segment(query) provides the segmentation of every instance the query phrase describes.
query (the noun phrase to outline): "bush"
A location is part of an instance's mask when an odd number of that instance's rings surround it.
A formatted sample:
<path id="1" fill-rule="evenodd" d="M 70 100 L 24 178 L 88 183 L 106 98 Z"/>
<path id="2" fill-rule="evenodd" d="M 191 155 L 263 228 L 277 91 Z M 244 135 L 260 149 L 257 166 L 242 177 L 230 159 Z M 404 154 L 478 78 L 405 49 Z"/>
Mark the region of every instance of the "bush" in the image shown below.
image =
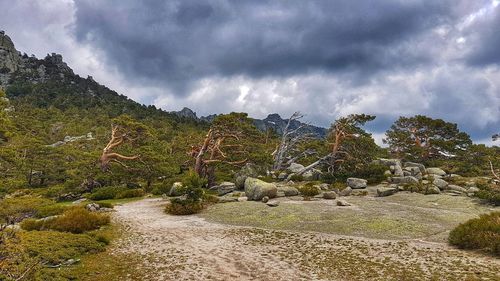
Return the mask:
<path id="1" fill-rule="evenodd" d="M 152 194 L 156 195 L 169 194 L 172 184 L 162 183 L 160 184 L 154 185 L 152 190 Z"/>
<path id="2" fill-rule="evenodd" d="M 0 223 L 4 223 L 11 224 L 19 222 L 26 218 L 38 216 L 41 208 L 54 204 L 54 201 L 47 199 L 42 198 L 24 197 L 17 197 L 15 198 L 11 198 L 0 200 Z"/>
<path id="3" fill-rule="evenodd" d="M 128 190 L 130 190 L 125 187 L 115 187 L 112 186 L 108 187 L 102 187 L 97 189 L 92 193 L 88 196 L 89 199 L 97 201 L 100 200 L 115 199 L 119 193 L 124 192 Z"/>
<path id="4" fill-rule="evenodd" d="M 206 201 L 204 203 L 205 193 L 202 187 L 206 186 L 207 181 L 199 177 L 196 173 L 191 172 L 186 175 L 182 182 L 185 192 L 185 198 L 174 198 L 170 200 L 170 204 L 166 208 L 166 212 L 175 215 L 187 215 L 197 213 L 201 211 L 206 205 Z"/>
<path id="5" fill-rule="evenodd" d="M 304 179 L 302 175 L 292 174 L 292 176 L 290 178 L 291 181 L 298 182 L 304 181 Z"/>
<path id="6" fill-rule="evenodd" d="M 189 200 L 185 199 L 175 198 L 170 200 L 170 204 L 168 204 L 166 208 L 166 212 L 173 215 L 188 215 L 197 213 L 201 211 L 204 207 L 202 200 L 198 201 Z"/>
<path id="7" fill-rule="evenodd" d="M 312 182 L 310 182 L 298 188 L 299 192 L 306 198 L 313 197 L 319 194 L 320 191 L 318 187 Z"/>
<path id="8" fill-rule="evenodd" d="M 387 167 L 383 165 L 372 163 L 369 164 L 364 166 L 360 169 L 355 172 L 354 177 L 366 179 L 368 182 L 368 184 L 377 184 L 385 180 L 386 180 L 386 175 L 385 177 L 384 173 L 387 169 Z"/>
<path id="9" fill-rule="evenodd" d="M 478 249 L 493 253 L 494 254 L 500 257 L 500 212 L 493 212 L 493 213 L 481 215 L 480 218 L 472 219 L 458 226 L 450 232 L 448 239 L 449 243 L 463 249 Z"/>
<path id="10" fill-rule="evenodd" d="M 51 204 L 53 205 L 48 205 L 39 207 L 36 216 L 37 218 L 41 218 L 58 215 L 62 214 L 68 207 L 63 205 L 57 204 Z"/>
<path id="11" fill-rule="evenodd" d="M 60 216 L 46 220 L 39 220 L 29 219 L 25 220 L 21 223 L 21 227 L 25 230 L 31 231 L 32 230 L 55 230 L 63 232 L 80 233 L 97 229 L 104 225 L 109 224 L 110 221 L 109 216 L 102 214 L 90 212 L 81 207 L 76 207 L 67 210 Z"/>
<path id="12" fill-rule="evenodd" d="M 130 189 L 119 192 L 115 197 L 115 199 L 132 198 L 137 197 L 141 197 L 145 195 L 145 193 L 143 189 L 137 188 L 139 189 Z"/>
<path id="13" fill-rule="evenodd" d="M 332 185 L 332 189 L 335 190 L 341 191 L 345 189 L 346 187 L 347 189 L 347 187 L 346 183 L 342 182 L 333 182 Z"/>
<path id="14" fill-rule="evenodd" d="M 495 184 L 491 184 L 484 181 L 480 181 L 476 183 L 477 187 L 481 190 L 478 192 L 476 192 L 475 196 L 481 199 L 485 200 L 490 203 L 497 206 L 500 206 L 500 187 L 496 186 Z"/>

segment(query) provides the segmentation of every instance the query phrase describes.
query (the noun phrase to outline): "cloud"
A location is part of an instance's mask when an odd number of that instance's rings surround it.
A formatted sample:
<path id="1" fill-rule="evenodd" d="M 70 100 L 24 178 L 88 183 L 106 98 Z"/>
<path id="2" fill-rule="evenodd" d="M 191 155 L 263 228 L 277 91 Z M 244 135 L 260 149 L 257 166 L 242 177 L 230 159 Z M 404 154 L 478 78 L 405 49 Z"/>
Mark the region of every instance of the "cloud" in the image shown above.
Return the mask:
<path id="1" fill-rule="evenodd" d="M 7 11 L 0 19 L 0 25 L 13 39 L 18 49 L 41 56 L 51 52 L 62 53 L 66 61 L 80 76 L 91 75 L 98 81 L 142 103 L 154 104 L 168 110 L 177 110 L 185 106 L 191 107 L 201 115 L 239 111 L 248 112 L 251 116 L 261 118 L 274 111 L 285 117 L 300 109 L 313 124 L 326 126 L 339 115 L 362 112 L 377 115 L 377 119 L 367 127 L 379 140 L 395 119 L 403 115 L 423 114 L 457 123 L 476 140 L 484 142 L 500 128 L 500 58 L 498 54 L 500 39 L 496 28 L 500 23 L 499 0 L 453 1 L 396 0 L 361 2 L 343 0 L 333 1 L 241 1 L 218 0 L 199 1 L 63 0 L 41 1 L 0 2 L 0 10 Z"/>

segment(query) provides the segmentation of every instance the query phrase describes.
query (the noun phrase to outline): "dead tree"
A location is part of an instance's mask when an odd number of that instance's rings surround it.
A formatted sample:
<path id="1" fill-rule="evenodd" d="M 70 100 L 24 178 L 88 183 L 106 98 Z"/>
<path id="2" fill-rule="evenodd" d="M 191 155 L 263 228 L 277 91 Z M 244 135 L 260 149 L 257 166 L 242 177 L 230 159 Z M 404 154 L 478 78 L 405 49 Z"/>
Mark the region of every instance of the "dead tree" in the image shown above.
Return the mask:
<path id="1" fill-rule="evenodd" d="M 111 162 L 115 162 L 126 168 L 129 168 L 124 164 L 119 160 L 133 160 L 138 159 L 141 155 L 130 156 L 126 156 L 113 152 L 113 149 L 121 145 L 126 141 L 133 141 L 126 135 L 128 134 L 119 132 L 120 127 L 116 125 L 112 125 L 111 130 L 111 139 L 103 150 L 102 154 L 99 160 L 101 171 L 109 171 Z"/>
<path id="2" fill-rule="evenodd" d="M 246 154 L 243 145 L 234 142 L 239 142 L 242 134 L 241 132 L 232 132 L 223 128 L 217 127 L 209 129 L 201 145 L 191 147 L 190 156 L 194 158 L 194 170 L 200 177 L 207 178 L 209 186 L 212 186 L 215 182 L 215 164 L 226 164 L 238 166 L 246 163 L 248 159 L 235 160 L 231 160 L 230 153 L 232 157 L 239 155 L 240 156 Z M 231 141 L 231 143 L 226 143 Z"/>
<path id="3" fill-rule="evenodd" d="M 491 160 L 489 160 L 490 168 L 492 175 L 499 181 L 500 181 L 500 177 L 495 171 L 493 164 Z"/>
<path id="4" fill-rule="evenodd" d="M 297 121 L 304 117 L 300 112 L 294 112 L 289 119 L 285 127 L 283 128 L 281 140 L 276 149 L 272 154 L 274 160 L 273 167 L 273 171 L 278 171 L 289 166 L 289 165 L 297 160 L 302 157 L 313 154 L 315 152 L 310 150 L 301 152 L 297 150 L 297 145 L 309 138 L 310 136 L 309 134 L 305 133 L 303 129 L 308 125 L 301 122 L 297 128 L 293 129 L 291 127 L 294 121 Z"/>
<path id="5" fill-rule="evenodd" d="M 361 114 L 354 114 L 339 119 L 333 124 L 330 130 L 329 145 L 330 149 L 329 153 L 321 157 L 316 161 L 305 167 L 295 174 L 302 175 L 308 171 L 321 165 L 327 165 L 330 172 L 332 172 L 338 164 L 343 162 L 347 159 L 351 157 L 351 152 L 346 150 L 344 147 L 344 143 L 348 140 L 360 137 L 359 131 L 361 130 L 359 126 L 376 118 L 373 116 Z"/>

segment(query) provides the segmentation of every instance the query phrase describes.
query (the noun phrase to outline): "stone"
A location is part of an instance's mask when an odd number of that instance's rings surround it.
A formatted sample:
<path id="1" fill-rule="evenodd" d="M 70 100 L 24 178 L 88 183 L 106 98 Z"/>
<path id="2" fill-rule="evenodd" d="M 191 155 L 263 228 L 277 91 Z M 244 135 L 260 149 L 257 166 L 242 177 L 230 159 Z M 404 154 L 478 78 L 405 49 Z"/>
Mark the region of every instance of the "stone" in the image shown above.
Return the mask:
<path id="1" fill-rule="evenodd" d="M 385 187 L 381 187 L 376 189 L 378 198 L 379 197 L 383 197 L 392 195 L 398 192 L 398 190 L 397 188 Z"/>
<path id="2" fill-rule="evenodd" d="M 457 185 L 451 185 L 451 184 L 447 186 L 447 189 L 449 190 L 465 193 L 468 191 L 466 189 Z"/>
<path id="3" fill-rule="evenodd" d="M 303 179 L 306 181 L 312 181 L 319 180 L 322 174 L 322 173 L 320 170 L 316 169 L 311 169 L 303 174 Z"/>
<path id="4" fill-rule="evenodd" d="M 235 185 L 238 190 L 240 190 L 244 189 L 245 185 L 245 181 L 247 177 L 251 177 L 255 178 L 259 175 L 258 170 L 259 170 L 257 166 L 256 165 L 251 163 L 247 163 L 246 165 L 242 167 L 240 171 L 236 173 L 235 178 Z"/>
<path id="5" fill-rule="evenodd" d="M 352 192 L 352 189 L 349 187 L 347 187 L 337 193 L 341 196 L 350 196 Z"/>
<path id="6" fill-rule="evenodd" d="M 339 199 L 339 201 L 338 199 L 336 203 L 337 205 L 338 206 L 351 206 L 351 204 L 344 200 Z"/>
<path id="7" fill-rule="evenodd" d="M 432 181 L 433 185 L 437 186 L 440 190 L 443 190 L 447 188 L 448 184 L 447 182 L 441 179 L 435 179 Z"/>
<path id="8" fill-rule="evenodd" d="M 440 190 L 437 186 L 433 185 L 429 185 L 431 186 L 428 186 L 425 194 L 440 194 L 441 191 Z"/>
<path id="9" fill-rule="evenodd" d="M 168 194 L 168 196 L 181 196 L 184 192 L 183 187 L 181 182 L 174 182 Z"/>
<path id="10" fill-rule="evenodd" d="M 430 168 L 427 168 L 426 171 L 428 174 L 433 175 L 443 176 L 446 175 L 446 172 L 440 168 L 434 167 Z"/>
<path id="11" fill-rule="evenodd" d="M 424 165 L 419 163 L 409 162 L 405 162 L 404 165 L 405 169 L 407 167 L 417 167 L 420 171 L 422 174 L 426 172 L 426 169 Z"/>
<path id="12" fill-rule="evenodd" d="M 277 198 L 282 197 L 286 197 L 285 192 L 278 190 L 277 193 L 276 197 L 279 197 Z"/>
<path id="13" fill-rule="evenodd" d="M 267 203 L 269 201 L 269 197 L 268 196 L 264 196 L 261 200 L 263 203 Z"/>
<path id="14" fill-rule="evenodd" d="M 217 190 L 219 196 L 223 196 L 224 195 L 232 192 L 236 189 L 236 185 L 234 183 L 228 182 L 223 182 L 217 186 L 213 187 L 213 188 Z"/>
<path id="15" fill-rule="evenodd" d="M 319 185 L 319 188 L 324 191 L 326 191 L 330 189 L 329 187 L 331 186 L 327 185 L 329 184 L 323 183 Z"/>
<path id="16" fill-rule="evenodd" d="M 297 188 L 291 186 L 285 185 L 283 186 L 278 186 L 277 189 L 278 192 L 283 192 L 285 197 L 286 196 L 288 197 L 291 196 L 295 196 L 299 195 L 299 192 Z"/>
<path id="17" fill-rule="evenodd" d="M 402 177 L 392 177 L 391 179 L 391 183 L 398 184 L 406 184 L 417 183 L 419 182 L 418 179 L 412 176 L 406 176 Z"/>
<path id="18" fill-rule="evenodd" d="M 355 189 L 359 189 L 366 188 L 367 186 L 367 180 L 363 179 L 355 178 L 348 178 L 347 181 L 347 185 L 352 188 Z"/>
<path id="19" fill-rule="evenodd" d="M 86 209 L 91 212 L 95 212 L 99 211 L 100 207 L 100 205 L 96 203 L 90 203 L 85 206 Z"/>
<path id="20" fill-rule="evenodd" d="M 288 170 L 292 173 L 297 173 L 303 169 L 304 169 L 304 166 L 300 164 L 296 163 L 291 163 L 289 167 L 286 169 Z"/>
<path id="21" fill-rule="evenodd" d="M 238 198 L 237 197 L 227 196 L 220 196 L 222 197 L 218 197 L 218 203 L 225 203 L 234 202 L 238 202 Z"/>
<path id="22" fill-rule="evenodd" d="M 471 193 L 473 194 L 480 191 L 480 189 L 474 186 L 472 186 L 473 187 L 469 187 L 467 190 L 467 193 Z"/>
<path id="23" fill-rule="evenodd" d="M 333 191 L 327 191 L 323 193 L 323 199 L 336 199 L 336 193 Z"/>
<path id="24" fill-rule="evenodd" d="M 278 175 L 277 179 L 282 181 L 286 179 L 288 175 L 287 173 L 283 172 L 282 172 Z"/>
<path id="25" fill-rule="evenodd" d="M 279 206 L 280 202 L 279 201 L 273 200 L 274 201 L 270 201 L 266 203 L 269 207 L 275 207 Z"/>
<path id="26" fill-rule="evenodd" d="M 277 189 L 276 185 L 272 183 L 268 183 L 258 179 L 250 177 L 247 177 L 244 184 L 245 194 L 249 200 L 253 200 L 260 201 L 264 196 L 268 196 L 270 198 L 275 198 L 277 195 Z"/>
<path id="27" fill-rule="evenodd" d="M 404 176 L 412 176 L 412 173 L 408 171 L 404 170 L 403 173 Z"/>
<path id="28" fill-rule="evenodd" d="M 390 170 L 386 170 L 385 172 L 384 170 L 384 176 L 388 177 L 392 176 L 392 172 Z"/>
<path id="29" fill-rule="evenodd" d="M 238 197 L 237 200 L 239 202 L 243 202 L 248 201 L 248 197 L 244 196 L 240 196 L 242 197 Z"/>

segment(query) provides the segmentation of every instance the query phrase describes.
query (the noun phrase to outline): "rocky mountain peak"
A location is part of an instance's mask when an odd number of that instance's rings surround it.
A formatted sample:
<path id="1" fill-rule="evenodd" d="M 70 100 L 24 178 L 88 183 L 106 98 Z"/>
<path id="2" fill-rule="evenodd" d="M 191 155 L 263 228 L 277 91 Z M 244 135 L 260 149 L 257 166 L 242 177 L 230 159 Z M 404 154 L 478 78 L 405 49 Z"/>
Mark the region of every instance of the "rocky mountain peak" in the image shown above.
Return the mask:
<path id="1" fill-rule="evenodd" d="M 189 118 L 191 119 L 198 120 L 198 118 L 195 112 L 189 108 L 185 107 L 180 111 L 171 112 L 173 113 L 180 117 L 185 118 Z"/>
<path id="2" fill-rule="evenodd" d="M 20 68 L 21 62 L 21 55 L 16 49 L 10 37 L 6 35 L 4 31 L 0 31 L 0 74 L 11 73 L 16 71 Z"/>

